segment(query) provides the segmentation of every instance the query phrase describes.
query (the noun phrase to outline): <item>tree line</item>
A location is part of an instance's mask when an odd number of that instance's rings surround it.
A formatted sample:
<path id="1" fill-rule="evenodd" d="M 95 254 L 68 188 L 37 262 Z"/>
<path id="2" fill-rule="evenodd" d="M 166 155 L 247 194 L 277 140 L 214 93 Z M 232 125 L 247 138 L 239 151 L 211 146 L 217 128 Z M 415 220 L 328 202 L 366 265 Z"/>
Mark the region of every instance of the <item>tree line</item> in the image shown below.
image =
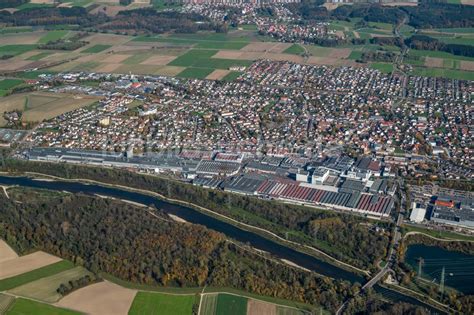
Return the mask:
<path id="1" fill-rule="evenodd" d="M 416 6 L 405 6 L 391 7 L 374 4 L 365 4 L 343 5 L 338 7 L 334 10 L 330 11 L 320 5 L 320 1 L 303 1 L 300 3 L 293 3 L 287 5 L 289 9 L 300 16 L 305 20 L 312 20 L 321 21 L 333 19 L 340 20 L 348 20 L 351 18 L 361 18 L 365 21 L 398 24 L 407 17 L 407 24 L 417 28 L 442 28 L 465 27 L 470 27 L 474 26 L 474 7 L 468 5 L 441 3 L 421 3 Z"/>
<path id="2" fill-rule="evenodd" d="M 469 45 L 455 44 L 446 44 L 442 42 L 437 39 L 424 35 L 413 35 L 413 36 L 405 40 L 405 44 L 409 47 L 413 49 L 423 50 L 442 51 L 456 55 L 466 56 L 470 57 L 474 57 L 474 46 Z"/>
<path id="3" fill-rule="evenodd" d="M 152 8 L 143 8 L 132 10 L 121 11 L 114 17 L 109 17 L 103 12 L 93 14 L 82 7 L 62 8 L 45 8 L 43 7 L 17 11 L 12 13 L 5 11 L 0 11 L 0 23 L 12 26 L 38 26 L 61 25 L 78 25 L 83 29 L 93 31 L 113 31 L 136 34 L 137 33 L 163 33 L 172 31 L 182 33 L 192 33 L 202 30 L 213 30 L 218 31 L 222 30 L 222 23 L 215 23 L 204 17 L 195 13 L 182 13 L 173 11 L 159 12 Z"/>

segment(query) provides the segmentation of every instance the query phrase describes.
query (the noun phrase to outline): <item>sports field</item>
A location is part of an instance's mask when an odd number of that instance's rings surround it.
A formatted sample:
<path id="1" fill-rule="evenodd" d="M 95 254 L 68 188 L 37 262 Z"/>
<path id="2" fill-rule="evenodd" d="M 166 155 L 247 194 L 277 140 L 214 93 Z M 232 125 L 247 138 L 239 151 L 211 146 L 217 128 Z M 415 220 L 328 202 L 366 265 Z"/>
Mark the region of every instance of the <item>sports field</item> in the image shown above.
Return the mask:
<path id="1" fill-rule="evenodd" d="M 196 299 L 195 295 L 174 295 L 158 293 L 142 292 L 138 292 L 133 302 L 128 315 L 139 315 L 143 314 L 154 315 L 192 315 L 192 309 Z"/>
<path id="2" fill-rule="evenodd" d="M 81 314 L 81 313 L 66 309 L 57 307 L 50 305 L 38 302 L 31 300 L 20 298 L 16 298 L 12 305 L 5 314 L 8 315 L 28 315 L 32 314 L 37 315 L 77 315 Z"/>

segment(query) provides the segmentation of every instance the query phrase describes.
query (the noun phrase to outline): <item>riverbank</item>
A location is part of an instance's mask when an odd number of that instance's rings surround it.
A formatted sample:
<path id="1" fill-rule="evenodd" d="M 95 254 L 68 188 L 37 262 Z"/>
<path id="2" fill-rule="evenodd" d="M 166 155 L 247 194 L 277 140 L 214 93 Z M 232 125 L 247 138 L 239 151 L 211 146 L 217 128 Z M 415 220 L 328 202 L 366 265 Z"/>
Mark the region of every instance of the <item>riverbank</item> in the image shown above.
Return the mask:
<path id="1" fill-rule="evenodd" d="M 203 225 L 218 232 L 225 234 L 229 239 L 235 239 L 241 243 L 270 254 L 274 258 L 290 260 L 300 266 L 318 274 L 337 279 L 344 280 L 354 283 L 358 282 L 363 284 L 363 278 L 354 273 L 349 272 L 336 266 L 323 261 L 312 256 L 282 245 L 276 242 L 263 237 L 261 235 L 241 229 L 223 221 L 202 213 L 189 207 L 175 205 L 166 202 L 154 197 L 139 193 L 87 183 L 49 180 L 45 181 L 36 177 L 36 181 L 28 177 L 10 177 L 0 176 L 0 184 L 4 185 L 26 187 L 50 190 L 63 191 L 67 191 L 71 193 L 81 193 L 113 197 L 119 199 L 127 199 L 138 203 L 150 205 L 154 204 L 168 214 L 173 214 L 178 215 L 190 223 L 199 224 Z M 390 290 L 388 291 L 380 292 L 387 298 L 394 302 L 406 301 L 409 304 L 412 298 L 397 291 Z M 429 309 L 432 307 L 426 303 L 421 305 Z"/>
<path id="2" fill-rule="evenodd" d="M 341 261 L 316 248 L 307 245 L 303 245 L 283 238 L 272 232 L 262 228 L 241 222 L 207 208 L 188 202 L 167 197 L 163 195 L 152 191 L 115 184 L 106 183 L 94 180 L 80 178 L 72 179 L 68 179 L 56 176 L 34 172 L 26 172 L 23 174 L 34 177 L 43 177 L 47 180 L 53 179 L 54 180 L 87 184 L 94 184 L 128 191 L 141 193 L 158 198 L 165 201 L 179 205 L 190 207 L 203 213 L 212 215 L 213 217 L 231 224 L 240 228 L 260 235 L 264 237 L 269 238 L 285 246 L 288 245 L 292 245 L 292 248 L 296 249 L 310 255 L 314 255 L 318 258 L 323 259 L 328 262 L 349 271 L 359 273 L 365 276 L 369 276 L 371 272 L 356 267 Z"/>

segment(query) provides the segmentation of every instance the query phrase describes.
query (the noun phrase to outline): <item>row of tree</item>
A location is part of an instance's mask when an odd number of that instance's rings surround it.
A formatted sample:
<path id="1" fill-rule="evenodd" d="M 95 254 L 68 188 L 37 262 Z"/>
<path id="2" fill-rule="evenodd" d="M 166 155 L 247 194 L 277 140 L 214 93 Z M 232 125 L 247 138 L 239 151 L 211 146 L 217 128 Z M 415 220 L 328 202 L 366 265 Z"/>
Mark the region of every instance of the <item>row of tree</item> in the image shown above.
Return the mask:
<path id="1" fill-rule="evenodd" d="M 96 282 L 100 280 L 100 279 L 97 275 L 93 274 L 88 274 L 78 279 L 71 280 L 66 283 L 61 283 L 57 290 L 55 291 L 62 296 L 66 296 L 74 291 L 87 286 Z"/>

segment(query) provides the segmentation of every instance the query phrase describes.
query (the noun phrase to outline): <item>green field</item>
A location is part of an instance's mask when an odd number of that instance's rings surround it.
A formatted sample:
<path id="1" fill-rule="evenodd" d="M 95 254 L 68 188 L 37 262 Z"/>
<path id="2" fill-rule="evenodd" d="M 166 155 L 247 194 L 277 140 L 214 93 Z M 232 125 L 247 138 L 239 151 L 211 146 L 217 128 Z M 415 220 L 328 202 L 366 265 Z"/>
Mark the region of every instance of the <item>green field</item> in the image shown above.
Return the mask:
<path id="1" fill-rule="evenodd" d="M 39 53 L 28 58 L 27 59 L 27 60 L 36 61 L 40 60 L 52 54 L 49 52 L 42 52 L 40 53 Z"/>
<path id="2" fill-rule="evenodd" d="M 40 76 L 38 75 L 47 74 L 52 74 L 57 73 L 52 71 L 46 70 L 42 70 L 40 71 L 34 71 L 22 72 L 19 74 L 17 76 L 24 79 L 36 79 Z"/>
<path id="3" fill-rule="evenodd" d="M 357 60 L 361 58 L 362 56 L 362 51 L 357 50 L 353 50 L 355 51 L 352 51 L 348 57 L 348 59 L 355 60 Z"/>
<path id="4" fill-rule="evenodd" d="M 198 33 L 194 34 L 174 34 L 171 36 L 139 36 L 134 38 L 133 41 L 148 42 L 161 42 L 184 46 L 193 46 L 194 48 L 205 49 L 239 50 L 244 47 L 250 42 L 250 38 L 243 36 L 232 36 L 227 34 L 217 33 Z"/>
<path id="5" fill-rule="evenodd" d="M 39 39 L 38 43 L 42 44 L 47 43 L 51 41 L 56 41 L 65 37 L 69 32 L 70 31 L 64 30 L 53 30 L 55 31 L 50 31 Z"/>
<path id="6" fill-rule="evenodd" d="M 298 44 L 294 44 L 282 52 L 285 53 L 290 54 L 299 55 L 303 54 L 305 51 L 305 49 Z"/>
<path id="7" fill-rule="evenodd" d="M 24 10 L 40 8 L 49 8 L 55 6 L 51 4 L 41 4 L 29 3 L 25 3 L 21 5 L 16 7 L 16 9 L 20 10 Z"/>
<path id="8" fill-rule="evenodd" d="M 5 55 L 11 55 L 15 56 L 36 49 L 36 45 L 29 44 L 26 44 L 22 45 L 10 45 L 0 46 L 0 56 Z"/>
<path id="9" fill-rule="evenodd" d="M 470 80 L 474 80 L 474 72 L 458 70 L 447 69 L 431 68 L 418 67 L 414 67 L 412 72 L 410 74 L 418 76 L 437 77 L 442 77 L 451 79 Z"/>
<path id="10" fill-rule="evenodd" d="M 33 315 L 31 314 L 38 315 L 79 315 L 80 313 L 74 311 L 56 307 L 38 302 L 21 298 L 17 298 L 13 304 L 10 308 L 6 313 L 6 315 Z"/>
<path id="11" fill-rule="evenodd" d="M 0 34 L 7 34 L 16 33 L 31 32 L 33 29 L 30 27 L 5 27 L 1 29 L 0 30 Z"/>
<path id="12" fill-rule="evenodd" d="M 474 57 L 468 57 L 450 54 L 450 53 L 439 51 L 419 50 L 417 50 L 411 49 L 408 54 L 409 56 L 430 57 L 443 58 L 459 60 L 463 60 L 474 61 Z"/>
<path id="13" fill-rule="evenodd" d="M 247 305 L 248 299 L 243 297 L 227 294 L 219 294 L 217 298 L 216 313 L 218 315 L 247 315 Z"/>
<path id="14" fill-rule="evenodd" d="M 389 73 L 393 72 L 393 64 L 389 63 L 378 62 L 374 62 L 370 64 L 370 66 L 371 68 L 376 69 L 384 73 Z"/>
<path id="15" fill-rule="evenodd" d="M 226 75 L 222 80 L 225 81 L 229 82 L 232 81 L 236 80 L 242 73 L 237 71 L 232 71 Z"/>
<path id="16" fill-rule="evenodd" d="M 138 292 L 134 299 L 129 311 L 129 315 L 139 315 L 143 314 L 152 315 L 192 315 L 193 304 L 196 302 L 196 295 L 170 295 L 157 293 L 143 292 Z"/>
<path id="17" fill-rule="evenodd" d="M 81 51 L 83 53 L 98 53 L 103 51 L 111 47 L 112 47 L 112 45 L 98 44 Z"/>
<path id="18" fill-rule="evenodd" d="M 229 42 L 209 41 L 201 41 L 203 42 L 199 42 L 193 47 L 203 49 L 214 49 L 233 50 L 239 50 L 244 47 L 249 43 L 247 42 Z"/>
<path id="19" fill-rule="evenodd" d="M 0 291 L 6 291 L 33 281 L 59 273 L 73 268 L 74 264 L 69 261 L 64 260 L 29 272 L 23 274 L 8 278 L 0 280 Z"/>
<path id="20" fill-rule="evenodd" d="M 23 80 L 17 79 L 3 79 L 5 80 L 0 80 L 0 90 L 8 90 L 18 85 L 23 83 Z"/>
<path id="21" fill-rule="evenodd" d="M 46 302 L 51 303 L 57 302 L 63 296 L 56 291 L 61 284 L 66 284 L 70 281 L 77 280 L 86 275 L 92 275 L 91 273 L 82 267 L 77 267 L 63 271 L 48 277 L 46 277 L 36 280 L 15 288 L 9 291 L 15 295 L 27 297 Z"/>
<path id="22" fill-rule="evenodd" d="M 436 29 L 437 31 L 445 33 L 459 33 L 474 34 L 474 28 L 472 27 L 470 28 L 444 28 Z"/>
<path id="23" fill-rule="evenodd" d="M 192 78 L 203 79 L 207 77 L 208 75 L 214 71 L 214 69 L 206 68 L 198 68 L 188 67 L 181 72 L 177 75 L 178 77 L 187 78 Z"/>
<path id="24" fill-rule="evenodd" d="M 191 49 L 184 54 L 178 57 L 167 65 L 174 66 L 215 69 L 228 69 L 233 66 L 247 66 L 251 65 L 252 61 L 242 60 L 223 59 L 215 58 L 210 58 L 218 52 L 217 50 L 203 50 Z"/>
<path id="25" fill-rule="evenodd" d="M 23 83 L 23 80 L 15 79 L 3 79 L 5 80 L 0 80 L 0 97 L 7 95 L 11 88 L 12 88 Z"/>

